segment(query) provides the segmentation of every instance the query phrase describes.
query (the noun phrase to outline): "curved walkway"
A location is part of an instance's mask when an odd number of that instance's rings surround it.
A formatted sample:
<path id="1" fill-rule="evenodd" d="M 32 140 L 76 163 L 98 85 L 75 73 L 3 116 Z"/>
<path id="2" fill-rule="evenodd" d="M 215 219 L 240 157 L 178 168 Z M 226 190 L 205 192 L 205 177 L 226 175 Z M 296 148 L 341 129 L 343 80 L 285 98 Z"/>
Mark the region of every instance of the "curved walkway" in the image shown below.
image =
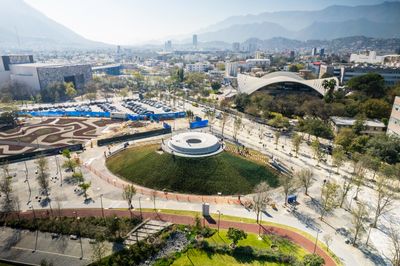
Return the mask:
<path id="1" fill-rule="evenodd" d="M 102 215 L 107 216 L 130 217 L 130 212 L 126 210 L 94 209 L 84 208 L 86 209 L 69 209 L 53 210 L 55 215 L 61 216 L 76 217 L 74 216 L 87 217 L 92 216 L 101 217 Z M 309 239 L 298 233 L 285 228 L 267 225 L 262 225 L 262 230 L 264 233 L 275 234 L 285 237 L 307 250 L 308 252 L 313 253 L 315 243 Z M 151 212 L 142 212 L 143 218 L 146 219 L 148 218 L 171 222 L 177 224 L 194 224 L 196 218 L 189 216 Z M 250 232 L 258 234 L 260 228 L 260 224 L 252 224 L 240 222 L 221 220 L 220 223 L 220 228 L 228 229 L 230 227 L 238 228 Z M 333 266 L 337 265 L 331 256 L 324 250 L 317 245 L 315 252 L 319 255 L 324 258 L 326 266 Z M 35 217 L 33 211 L 29 211 L 25 212 L 21 212 L 19 217 L 31 218 Z M 217 228 L 216 222 L 210 222 L 203 218 L 203 224 L 213 228 Z M 36 217 L 47 217 L 51 213 L 43 211 L 36 211 Z M 132 211 L 135 215 L 140 216 L 140 212 L 136 211 Z"/>

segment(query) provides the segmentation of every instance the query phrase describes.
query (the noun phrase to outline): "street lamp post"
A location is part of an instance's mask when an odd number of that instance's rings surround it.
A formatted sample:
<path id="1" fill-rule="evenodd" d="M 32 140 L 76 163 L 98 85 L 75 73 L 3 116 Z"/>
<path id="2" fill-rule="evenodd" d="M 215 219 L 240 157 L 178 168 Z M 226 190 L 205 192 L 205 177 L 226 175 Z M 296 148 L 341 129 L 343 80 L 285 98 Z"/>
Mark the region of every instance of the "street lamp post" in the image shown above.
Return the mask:
<path id="1" fill-rule="evenodd" d="M 143 217 L 141 205 L 141 197 L 138 198 L 139 204 L 139 206 L 140 216 L 143 221 Z"/>
<path id="2" fill-rule="evenodd" d="M 218 214 L 218 220 L 217 231 L 219 235 L 220 223 L 221 211 L 219 210 L 217 210 Z"/>
<path id="3" fill-rule="evenodd" d="M 80 241 L 81 253 L 80 261 L 81 260 L 83 259 L 83 248 L 81 235 L 80 224 L 80 217 L 78 216 L 76 211 L 72 212 L 75 214 L 75 217 L 77 221 L 78 232 Z"/>
<path id="4" fill-rule="evenodd" d="M 103 199 L 102 201 L 103 194 L 100 194 L 100 200 L 101 206 L 102 216 L 104 220 L 104 212 L 103 203 Z"/>
<path id="5" fill-rule="evenodd" d="M 25 160 L 24 162 L 26 171 L 25 169 L 26 178 L 25 182 L 26 180 L 27 183 L 29 191 L 29 195 L 28 204 L 31 200 L 31 189 L 28 177 L 28 170 L 27 165 Z"/>
<path id="6" fill-rule="evenodd" d="M 317 235 L 316 240 L 314 246 L 313 254 L 315 254 L 318 240 L 319 234 L 319 230 L 317 227 Z"/>

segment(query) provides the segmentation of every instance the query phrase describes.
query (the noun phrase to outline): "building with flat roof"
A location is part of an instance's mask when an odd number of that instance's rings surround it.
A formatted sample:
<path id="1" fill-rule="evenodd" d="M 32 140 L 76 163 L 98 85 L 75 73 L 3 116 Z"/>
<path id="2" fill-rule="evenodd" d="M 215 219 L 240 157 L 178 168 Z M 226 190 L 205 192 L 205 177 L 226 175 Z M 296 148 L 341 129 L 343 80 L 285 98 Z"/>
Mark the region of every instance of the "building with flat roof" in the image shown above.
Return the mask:
<path id="1" fill-rule="evenodd" d="M 33 63 L 33 55 L 11 55 L 9 56 L 0 56 L 0 86 L 6 82 L 13 81 L 25 84 L 35 90 L 44 89 L 53 83 L 72 82 L 77 89 L 82 89 L 85 84 L 92 79 L 92 72 L 90 64 L 59 64 Z"/>
<path id="2" fill-rule="evenodd" d="M 333 116 L 330 118 L 334 133 L 336 134 L 340 132 L 341 129 L 346 128 L 352 128 L 356 122 L 358 120 L 355 118 Z M 372 120 L 368 119 L 364 121 L 364 130 L 360 133 L 368 135 L 381 134 L 385 133 L 386 128 L 385 124 L 378 120 Z"/>
<path id="3" fill-rule="evenodd" d="M 391 86 L 395 85 L 396 83 L 400 82 L 400 68 L 387 67 L 379 66 L 372 66 L 357 65 L 353 66 L 341 66 L 340 79 L 341 84 L 345 84 L 349 80 L 354 77 L 360 76 L 369 73 L 376 73 L 381 75 L 384 79 L 386 85 Z"/>
<path id="4" fill-rule="evenodd" d="M 400 138 L 400 96 L 396 96 L 394 102 L 392 110 L 390 119 L 389 120 L 387 132 L 388 135 L 392 135 L 396 136 Z"/>

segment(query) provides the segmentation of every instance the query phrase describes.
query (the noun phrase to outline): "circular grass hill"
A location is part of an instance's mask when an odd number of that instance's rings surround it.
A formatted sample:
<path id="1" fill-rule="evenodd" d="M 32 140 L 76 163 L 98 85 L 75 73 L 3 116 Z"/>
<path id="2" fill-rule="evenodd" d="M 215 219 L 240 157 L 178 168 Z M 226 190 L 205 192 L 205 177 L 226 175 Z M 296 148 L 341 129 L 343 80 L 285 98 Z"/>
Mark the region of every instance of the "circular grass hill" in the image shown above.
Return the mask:
<path id="1" fill-rule="evenodd" d="M 154 189 L 185 193 L 207 195 L 214 195 L 221 191 L 223 195 L 228 195 L 247 194 L 252 193 L 254 187 L 258 184 L 263 181 L 267 182 L 271 187 L 276 187 L 279 185 L 278 178 L 274 173 L 264 166 L 234 154 L 225 151 L 215 156 L 204 158 L 184 158 L 161 152 L 158 151 L 159 145 L 146 145 L 127 149 L 113 156 L 107 160 L 106 164 L 111 172 L 124 179 L 143 186 Z"/>

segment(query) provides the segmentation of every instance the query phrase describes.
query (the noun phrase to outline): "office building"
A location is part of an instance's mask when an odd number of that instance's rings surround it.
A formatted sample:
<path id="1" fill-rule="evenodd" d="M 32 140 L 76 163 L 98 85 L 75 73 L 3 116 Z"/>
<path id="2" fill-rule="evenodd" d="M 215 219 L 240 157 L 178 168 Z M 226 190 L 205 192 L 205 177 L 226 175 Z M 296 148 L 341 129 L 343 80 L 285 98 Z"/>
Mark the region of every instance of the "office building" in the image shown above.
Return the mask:
<path id="1" fill-rule="evenodd" d="M 399 82 L 400 82 L 400 68 L 396 68 L 377 66 L 359 66 L 355 65 L 357 66 L 342 66 L 341 68 L 340 79 L 341 84 L 344 84 L 349 80 L 354 77 L 363 75 L 369 73 L 377 73 L 381 75 L 384 79 L 386 85 L 388 86 L 392 86 Z"/>
<path id="2" fill-rule="evenodd" d="M 357 63 L 380 64 L 381 64 L 384 62 L 385 56 L 377 56 L 377 55 L 376 51 L 368 51 L 368 50 L 363 53 L 355 54 L 351 54 L 350 58 L 350 62 Z"/>
<path id="3" fill-rule="evenodd" d="M 168 52 L 172 51 L 172 42 L 173 41 L 169 40 L 165 42 L 164 49 L 167 53 Z"/>
<path id="4" fill-rule="evenodd" d="M 193 64 L 187 64 L 185 69 L 189 72 L 207 72 L 210 68 L 210 64 L 206 63 L 197 63 Z"/>
<path id="5" fill-rule="evenodd" d="M 319 54 L 321 57 L 325 55 L 325 49 L 323 48 L 321 48 Z"/>
<path id="6" fill-rule="evenodd" d="M 238 63 L 236 62 L 227 62 L 225 65 L 225 76 L 228 77 L 236 77 L 238 72 Z"/>
<path id="7" fill-rule="evenodd" d="M 271 62 L 271 60 L 269 59 L 247 59 L 246 62 L 248 68 L 250 69 L 254 67 L 259 67 L 264 69 L 270 66 Z"/>
<path id="8" fill-rule="evenodd" d="M 194 49 L 197 49 L 198 43 L 198 38 L 196 34 L 194 34 L 193 37 L 192 41 Z"/>
<path id="9" fill-rule="evenodd" d="M 261 51 L 256 51 L 255 54 L 255 59 L 264 59 L 265 57 L 265 53 Z"/>
<path id="10" fill-rule="evenodd" d="M 35 90 L 43 89 L 54 83 L 72 82 L 77 89 L 82 89 L 86 83 L 92 79 L 92 70 L 90 64 L 59 64 L 33 63 L 33 55 L 12 55 L 8 56 L 0 56 L 0 87 L 4 82 L 13 81 L 23 83 Z"/>
<path id="11" fill-rule="evenodd" d="M 312 56 L 316 56 L 317 54 L 317 48 L 313 47 L 315 48 L 312 48 L 311 53 Z"/>
<path id="12" fill-rule="evenodd" d="M 334 66 L 330 65 L 321 64 L 320 66 L 319 73 L 319 78 L 322 78 L 323 75 L 326 74 L 330 76 L 334 76 Z"/>
<path id="13" fill-rule="evenodd" d="M 400 138 L 400 96 L 396 96 L 394 102 L 392 110 L 390 119 L 388 125 L 387 133 L 388 135 L 392 135 Z"/>
<path id="14" fill-rule="evenodd" d="M 235 52 L 239 52 L 240 50 L 240 43 L 238 42 L 234 42 L 232 45 L 232 50 Z"/>

